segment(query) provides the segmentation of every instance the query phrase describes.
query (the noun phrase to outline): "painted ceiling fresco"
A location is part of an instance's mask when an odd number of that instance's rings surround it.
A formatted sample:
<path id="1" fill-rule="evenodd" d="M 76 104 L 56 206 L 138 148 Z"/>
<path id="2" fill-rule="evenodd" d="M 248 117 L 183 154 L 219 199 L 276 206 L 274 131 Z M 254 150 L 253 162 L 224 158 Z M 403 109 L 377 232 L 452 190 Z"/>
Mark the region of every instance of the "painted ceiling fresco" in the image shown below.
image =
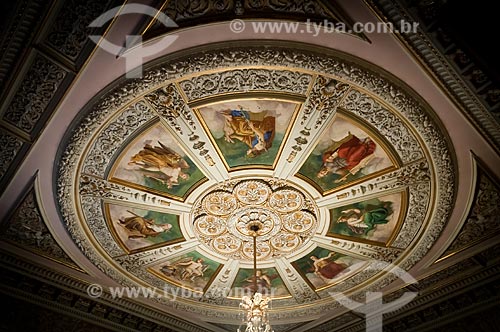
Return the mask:
<path id="1" fill-rule="evenodd" d="M 388 274 L 373 268 L 374 261 L 397 262 L 407 270 L 427 251 L 446 218 L 449 190 L 453 190 L 446 142 L 425 106 L 418 103 L 392 83 L 359 65 L 347 62 L 340 68 L 335 56 L 305 55 L 291 51 L 277 53 L 286 67 L 277 67 L 266 51 L 257 49 L 240 50 L 229 56 L 216 53 L 192 58 L 204 67 L 186 79 L 181 68 L 168 63 L 151 69 L 139 88 L 123 89 L 122 102 L 110 103 L 106 96 L 87 113 L 97 125 L 77 132 L 67 144 L 63 155 L 59 187 L 67 200 L 60 199 L 62 215 L 70 232 L 92 261 L 123 285 L 141 284 L 169 290 L 183 289 L 199 295 L 194 299 L 187 295 L 175 303 L 176 308 L 197 313 L 208 321 L 215 319 L 231 324 L 237 322 L 238 300 L 245 291 L 254 291 L 255 285 L 273 297 L 272 319 L 294 322 L 309 320 L 338 305 L 331 298 L 328 292 L 369 289 L 383 283 Z M 257 248 L 258 270 L 256 281 L 252 273 L 253 246 L 247 225 L 258 219 L 264 226 L 259 234 Z M 374 80 L 391 88 L 377 90 Z M 323 70 L 314 69 L 313 63 L 323 63 Z M 162 77 L 162 68 L 168 68 L 169 77 Z M 281 308 L 287 309 L 278 316 L 273 313 Z M 303 62 L 289 60 L 299 56 Z"/>

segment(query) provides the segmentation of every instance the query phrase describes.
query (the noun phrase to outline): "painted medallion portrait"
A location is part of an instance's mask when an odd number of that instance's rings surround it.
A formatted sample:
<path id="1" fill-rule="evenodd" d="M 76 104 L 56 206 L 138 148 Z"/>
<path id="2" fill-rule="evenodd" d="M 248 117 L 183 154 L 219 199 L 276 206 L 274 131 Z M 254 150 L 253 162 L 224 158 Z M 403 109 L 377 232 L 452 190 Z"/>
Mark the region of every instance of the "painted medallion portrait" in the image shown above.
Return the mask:
<path id="1" fill-rule="evenodd" d="M 197 112 L 229 168 L 248 165 L 256 165 L 273 166 L 289 128 L 295 116 L 299 105 L 291 102 L 261 99 L 263 100 L 242 100 L 231 102 L 219 103 L 199 108 Z"/>
<path id="2" fill-rule="evenodd" d="M 380 144 L 370 135 L 359 127 L 338 114 L 330 127 L 324 132 L 315 148 L 300 169 L 299 174 L 307 178 L 315 184 L 323 193 L 328 192 L 352 182 L 385 169 L 389 169 L 394 164 L 391 160 Z"/>
<path id="3" fill-rule="evenodd" d="M 178 197 L 184 197 L 197 182 L 204 178 L 204 176 L 191 160 L 180 148 L 178 143 L 172 135 L 158 123 L 141 134 L 123 151 L 118 161 L 111 174 L 112 180 L 116 180 L 144 188 Z"/>

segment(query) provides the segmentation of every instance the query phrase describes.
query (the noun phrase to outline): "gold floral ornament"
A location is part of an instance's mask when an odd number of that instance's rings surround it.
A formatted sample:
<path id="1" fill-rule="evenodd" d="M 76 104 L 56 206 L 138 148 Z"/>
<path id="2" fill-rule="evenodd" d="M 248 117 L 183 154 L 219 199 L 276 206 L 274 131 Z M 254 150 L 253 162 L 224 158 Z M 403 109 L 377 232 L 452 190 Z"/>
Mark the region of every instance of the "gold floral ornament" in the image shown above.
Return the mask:
<path id="1" fill-rule="evenodd" d="M 308 230 L 315 225 L 316 220 L 313 214 L 309 212 L 305 211 L 297 211 L 292 213 L 285 216 L 284 221 L 284 227 L 291 232 L 298 233 L 304 232 Z"/>
<path id="2" fill-rule="evenodd" d="M 235 187 L 234 191 L 238 200 L 244 204 L 249 205 L 258 205 L 262 204 L 268 200 L 269 195 L 271 191 L 268 185 L 262 182 L 258 181 L 244 181 L 246 182 L 241 182 Z"/>
<path id="3" fill-rule="evenodd" d="M 300 245 L 300 241 L 301 241 L 300 237 L 296 234 L 285 233 L 281 233 L 276 236 L 272 237 L 270 241 L 271 246 L 277 250 L 281 251 L 282 252 L 290 252 Z"/>
<path id="4" fill-rule="evenodd" d="M 225 230 L 225 220 L 219 217 L 211 215 L 200 216 L 196 225 L 197 230 L 201 233 L 208 236 L 214 236 L 222 234 Z"/>
<path id="5" fill-rule="evenodd" d="M 300 208 L 303 204 L 304 200 L 302 195 L 295 190 L 288 189 L 285 189 L 274 192 L 271 196 L 269 201 L 270 207 L 281 213 L 285 213 L 295 211 Z"/>
<path id="6" fill-rule="evenodd" d="M 193 208 L 194 220 L 194 231 L 200 242 L 226 257 L 247 261 L 251 260 L 254 255 L 252 243 L 254 235 L 250 227 L 255 224 L 259 225 L 258 235 L 259 241 L 256 257 L 260 260 L 270 259 L 287 255 L 297 250 L 310 240 L 317 228 L 317 209 L 312 198 L 303 193 L 291 183 L 279 182 L 269 179 L 248 179 L 229 184 L 218 185 L 205 195 L 198 199 Z"/>
<path id="7" fill-rule="evenodd" d="M 222 236 L 218 237 L 214 240 L 214 245 L 220 253 L 229 254 L 239 250 L 242 244 L 242 241 L 227 234 Z"/>
<path id="8" fill-rule="evenodd" d="M 204 201 L 204 206 L 207 211 L 211 214 L 219 216 L 227 215 L 234 211 L 237 205 L 236 198 L 230 193 L 218 191 L 219 192 L 214 192 L 205 197 Z"/>

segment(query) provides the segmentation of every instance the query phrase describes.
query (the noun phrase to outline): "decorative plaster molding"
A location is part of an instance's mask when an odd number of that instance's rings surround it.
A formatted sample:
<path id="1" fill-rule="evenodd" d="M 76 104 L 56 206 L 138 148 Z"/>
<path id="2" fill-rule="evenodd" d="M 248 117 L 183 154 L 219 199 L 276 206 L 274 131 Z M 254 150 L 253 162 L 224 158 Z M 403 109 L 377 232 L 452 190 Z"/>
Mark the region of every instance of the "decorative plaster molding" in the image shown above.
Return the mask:
<path id="1" fill-rule="evenodd" d="M 36 53 L 28 71 L 26 73 L 5 111 L 2 115 L 2 119 L 6 121 L 28 135 L 32 135 L 41 117 L 47 110 L 49 103 L 53 100 L 68 72 L 59 65 L 40 54 Z"/>
<path id="2" fill-rule="evenodd" d="M 83 167 L 82 172 L 86 174 L 105 178 L 107 169 L 112 160 L 117 157 L 120 148 L 125 140 L 129 139 L 134 133 L 139 131 L 144 126 L 155 120 L 155 114 L 144 101 L 140 101 L 130 106 L 125 110 L 119 113 L 114 121 L 101 130 L 91 147 Z"/>
<path id="3" fill-rule="evenodd" d="M 31 302 L 77 316 L 85 315 L 85 319 L 97 321 L 105 326 L 128 328 L 125 323 L 128 317 L 138 323 L 143 320 L 152 323 L 162 331 L 169 332 L 208 332 L 213 330 L 209 328 L 203 328 L 185 320 L 173 316 L 164 311 L 151 308 L 124 298 L 117 299 L 105 291 L 98 299 L 89 298 L 87 294 L 88 283 L 24 261 L 4 253 L 0 253 L 0 265 L 9 268 L 4 269 L 0 278 L 1 284 L 1 291 L 7 291 L 11 294 L 18 293 L 19 297 L 27 299 Z"/>
<path id="4" fill-rule="evenodd" d="M 216 96 L 222 94 L 233 92 L 268 91 L 290 93 L 305 95 L 309 87 L 312 78 L 311 74 L 290 71 L 262 69 L 239 69 L 204 75 L 196 76 L 187 80 L 180 81 L 179 85 L 187 97 L 189 102 L 203 98 Z"/>
<path id="5" fill-rule="evenodd" d="M 476 194 L 474 199 L 468 216 L 459 233 L 441 257 L 445 257 L 468 248 L 482 240 L 486 241 L 495 235 L 500 233 L 500 223 L 497 221 L 500 214 L 500 188 L 481 168 L 477 176 L 476 189 Z"/>
<path id="6" fill-rule="evenodd" d="M 61 2 L 62 6 L 55 17 L 48 31 L 44 37 L 44 42 L 74 62 L 76 62 L 87 44 L 93 43 L 88 39 L 89 31 L 89 24 L 100 15 L 118 3 L 111 0 L 104 1 L 96 0 L 72 0 Z"/>

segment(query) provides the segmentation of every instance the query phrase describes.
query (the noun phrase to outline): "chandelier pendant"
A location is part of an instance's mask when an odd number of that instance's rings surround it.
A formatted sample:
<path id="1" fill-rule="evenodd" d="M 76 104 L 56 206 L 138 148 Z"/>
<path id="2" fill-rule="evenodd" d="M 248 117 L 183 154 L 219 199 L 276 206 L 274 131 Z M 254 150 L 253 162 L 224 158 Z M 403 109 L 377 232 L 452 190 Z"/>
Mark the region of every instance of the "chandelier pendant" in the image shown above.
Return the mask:
<path id="1" fill-rule="evenodd" d="M 268 310 L 271 299 L 268 297 L 257 291 L 257 237 L 264 226 L 261 221 L 253 221 L 247 225 L 249 231 L 253 238 L 253 260 L 254 266 L 253 273 L 254 292 L 252 296 L 243 296 L 240 305 L 240 309 L 244 310 L 245 313 L 243 322 L 237 330 L 237 332 L 274 332 L 269 322 L 268 314 Z"/>

